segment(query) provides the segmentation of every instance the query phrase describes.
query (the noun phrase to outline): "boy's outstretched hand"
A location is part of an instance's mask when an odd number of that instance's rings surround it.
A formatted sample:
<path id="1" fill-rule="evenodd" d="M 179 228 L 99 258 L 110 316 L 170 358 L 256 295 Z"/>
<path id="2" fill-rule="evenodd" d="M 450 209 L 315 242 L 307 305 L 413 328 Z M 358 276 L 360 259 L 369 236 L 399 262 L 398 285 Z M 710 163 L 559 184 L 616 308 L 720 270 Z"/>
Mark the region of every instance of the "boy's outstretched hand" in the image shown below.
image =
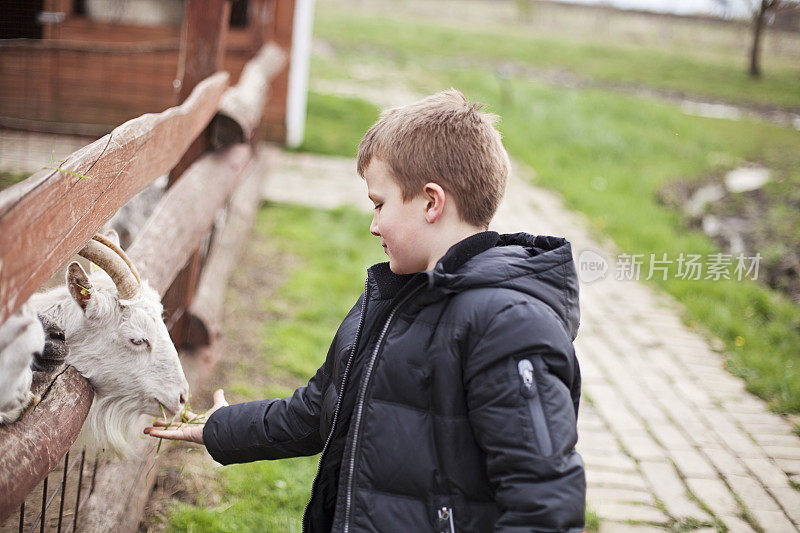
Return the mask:
<path id="1" fill-rule="evenodd" d="M 144 433 L 156 438 L 162 438 L 192 442 L 199 444 L 204 444 L 203 437 L 203 429 L 206 421 L 210 416 L 214 412 L 220 408 L 228 405 L 222 389 L 219 389 L 214 392 L 213 398 L 214 402 L 212 408 L 202 414 L 197 415 L 188 411 L 183 411 L 179 419 L 172 421 L 167 421 L 160 419 L 153 422 L 153 426 L 144 429 Z"/>

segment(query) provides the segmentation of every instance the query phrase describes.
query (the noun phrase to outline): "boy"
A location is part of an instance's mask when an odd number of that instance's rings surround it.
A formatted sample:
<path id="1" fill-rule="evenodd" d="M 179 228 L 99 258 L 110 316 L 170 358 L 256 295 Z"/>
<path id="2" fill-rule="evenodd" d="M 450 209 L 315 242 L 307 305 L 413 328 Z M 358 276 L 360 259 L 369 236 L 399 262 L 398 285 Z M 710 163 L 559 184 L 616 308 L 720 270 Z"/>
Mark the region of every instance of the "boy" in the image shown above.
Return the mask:
<path id="1" fill-rule="evenodd" d="M 524 234 L 502 235 L 486 230 L 503 194 L 509 170 L 508 157 L 490 116 L 452 89 L 385 113 L 363 138 L 358 149 L 358 172 L 366 181 L 375 212 L 369 231 L 378 237 L 390 261 L 369 268 L 365 290 L 336 333 L 325 362 L 313 378 L 290 397 L 228 406 L 220 390 L 204 428 L 190 425 L 171 432 L 147 427 L 149 435 L 203 442 L 214 459 L 223 464 L 323 453 L 303 520 L 303 531 L 326 532 L 394 531 L 398 532 L 581 531 L 584 525 L 585 485 L 583 461 L 574 449 L 581 378 L 572 343 L 579 324 L 578 283 L 569 243 L 561 238 Z"/>

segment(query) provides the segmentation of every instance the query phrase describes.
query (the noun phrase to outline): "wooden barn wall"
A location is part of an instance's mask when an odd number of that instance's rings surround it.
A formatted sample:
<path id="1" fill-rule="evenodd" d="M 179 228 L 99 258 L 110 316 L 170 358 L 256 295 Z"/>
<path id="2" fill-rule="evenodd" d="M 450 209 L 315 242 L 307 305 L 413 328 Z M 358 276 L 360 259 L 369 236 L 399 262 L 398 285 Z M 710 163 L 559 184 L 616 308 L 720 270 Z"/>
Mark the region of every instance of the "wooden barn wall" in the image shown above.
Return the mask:
<path id="1" fill-rule="evenodd" d="M 3 45 L 0 49 L 0 121 L 4 117 L 44 123 L 88 124 L 109 131 L 118 125 L 144 113 L 159 112 L 177 103 L 177 92 L 174 86 L 178 65 L 180 27 L 148 27 L 98 23 L 78 17 L 71 17 L 44 33 L 51 39 Z M 274 38 L 288 51 L 291 44 L 293 1 L 278 2 L 267 35 L 259 35 L 256 28 L 249 29 L 229 28 L 224 68 L 231 74 L 231 83 L 235 84 L 244 66 L 260 47 L 262 37 Z M 283 142 L 285 135 L 285 113 L 288 72 L 287 66 L 274 81 L 258 138 Z"/>

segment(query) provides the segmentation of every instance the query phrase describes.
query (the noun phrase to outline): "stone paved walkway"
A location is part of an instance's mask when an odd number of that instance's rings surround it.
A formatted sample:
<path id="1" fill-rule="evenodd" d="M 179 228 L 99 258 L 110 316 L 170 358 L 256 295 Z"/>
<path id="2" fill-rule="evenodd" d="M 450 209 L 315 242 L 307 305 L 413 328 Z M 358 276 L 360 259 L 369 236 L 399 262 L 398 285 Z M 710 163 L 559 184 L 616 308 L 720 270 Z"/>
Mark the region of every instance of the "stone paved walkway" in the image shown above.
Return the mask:
<path id="1" fill-rule="evenodd" d="M 764 402 L 744 391 L 744 383 L 723 369 L 723 356 L 680 321 L 680 305 L 644 282 L 616 281 L 612 271 L 603 279 L 581 285 L 581 327 L 575 343 L 583 375 L 583 400 L 579 416 L 579 448 L 587 467 L 588 505 L 601 519 L 600 532 L 626 532 L 675 530 L 722 531 L 722 524 L 731 532 L 797 532 L 800 525 L 800 492 L 791 485 L 800 486 L 800 439 L 792 433 L 792 422 L 768 411 Z M 267 199 L 331 207 L 345 203 L 371 211 L 364 182 L 356 175 L 354 160 L 273 151 L 273 167 L 264 191 Z M 528 170 L 517 167 L 492 228 L 502 232 L 524 231 L 562 236 L 571 241 L 576 259 L 583 250 L 591 250 L 609 259 L 618 255 L 612 243 L 593 240 L 583 217 L 565 209 L 557 195 L 531 186 L 521 179 Z"/>

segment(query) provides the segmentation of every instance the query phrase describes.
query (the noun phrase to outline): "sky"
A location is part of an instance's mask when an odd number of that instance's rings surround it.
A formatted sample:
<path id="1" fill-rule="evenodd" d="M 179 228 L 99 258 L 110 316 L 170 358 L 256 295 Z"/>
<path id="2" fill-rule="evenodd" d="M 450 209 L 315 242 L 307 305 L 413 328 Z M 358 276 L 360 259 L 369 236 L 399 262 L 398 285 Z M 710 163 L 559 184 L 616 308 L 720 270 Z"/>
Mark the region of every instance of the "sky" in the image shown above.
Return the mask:
<path id="1" fill-rule="evenodd" d="M 726 17 L 745 18 L 749 16 L 750 5 L 753 0 L 558 0 L 572 3 L 610 5 L 618 8 L 644 10 L 663 13 L 684 14 L 707 14 Z"/>

